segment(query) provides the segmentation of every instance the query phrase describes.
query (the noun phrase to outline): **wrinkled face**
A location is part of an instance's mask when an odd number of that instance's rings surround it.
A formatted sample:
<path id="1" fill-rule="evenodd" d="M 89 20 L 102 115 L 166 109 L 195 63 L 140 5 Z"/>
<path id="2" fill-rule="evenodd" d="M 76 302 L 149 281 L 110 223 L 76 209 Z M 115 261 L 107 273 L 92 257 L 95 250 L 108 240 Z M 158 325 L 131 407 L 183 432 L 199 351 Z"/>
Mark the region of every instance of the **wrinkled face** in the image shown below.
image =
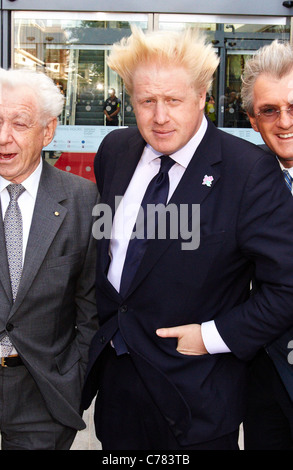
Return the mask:
<path id="1" fill-rule="evenodd" d="M 146 142 L 150 144 L 155 150 L 161 153 L 170 155 L 184 146 L 195 134 L 198 130 L 202 121 L 206 95 L 205 90 L 198 93 L 191 84 L 190 76 L 184 67 L 159 66 L 154 65 L 140 65 L 134 73 L 133 80 L 134 85 L 133 88 L 132 101 L 139 130 Z"/>
<path id="2" fill-rule="evenodd" d="M 57 118 L 51 119 L 46 126 L 41 124 L 40 113 L 37 101 L 31 89 L 27 87 L 19 87 L 15 89 L 4 87 L 0 92 L 0 175 L 14 183 L 20 183 L 26 179 L 36 168 L 39 164 L 42 148 L 50 143 L 53 137 L 57 123 Z"/>
<path id="3" fill-rule="evenodd" d="M 258 132 L 260 132 L 264 141 L 267 145 L 280 159 L 285 167 L 289 167 L 293 166 L 293 118 L 285 111 L 281 111 L 275 120 L 271 121 L 266 120 L 263 116 L 249 116 L 252 127 Z M 255 82 L 254 91 L 254 113 L 256 114 L 260 111 L 272 107 L 277 109 L 286 110 L 293 101 L 293 70 L 281 79 L 277 79 L 269 75 L 261 74 Z"/>

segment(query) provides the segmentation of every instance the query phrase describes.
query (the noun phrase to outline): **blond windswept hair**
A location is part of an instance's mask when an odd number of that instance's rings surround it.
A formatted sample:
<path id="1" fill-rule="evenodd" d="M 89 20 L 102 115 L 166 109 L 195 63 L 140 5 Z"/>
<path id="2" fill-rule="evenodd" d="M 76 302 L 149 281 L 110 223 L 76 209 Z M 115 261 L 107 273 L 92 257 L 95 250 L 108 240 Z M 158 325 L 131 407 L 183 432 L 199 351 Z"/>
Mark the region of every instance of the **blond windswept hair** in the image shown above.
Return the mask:
<path id="1" fill-rule="evenodd" d="M 254 117 L 254 98 L 253 94 L 255 82 L 260 75 L 267 75 L 279 79 L 285 76 L 293 70 L 293 47 L 289 42 L 283 43 L 275 39 L 272 43 L 261 48 L 246 62 L 242 77 L 242 85 L 241 94 L 243 107 L 250 116 Z"/>
<path id="2" fill-rule="evenodd" d="M 197 90 L 210 90 L 214 73 L 219 63 L 219 59 L 213 48 L 212 44 L 207 44 L 205 36 L 197 29 L 188 28 L 182 32 L 158 31 L 145 33 L 140 29 L 136 27 L 132 27 L 132 35 L 115 44 L 108 58 L 108 66 L 113 70 L 117 72 L 123 80 L 127 91 L 131 97 L 133 90 L 133 75 L 136 68 L 141 65 L 145 65 L 154 63 L 158 64 L 184 67 L 190 74 L 193 86 Z"/>

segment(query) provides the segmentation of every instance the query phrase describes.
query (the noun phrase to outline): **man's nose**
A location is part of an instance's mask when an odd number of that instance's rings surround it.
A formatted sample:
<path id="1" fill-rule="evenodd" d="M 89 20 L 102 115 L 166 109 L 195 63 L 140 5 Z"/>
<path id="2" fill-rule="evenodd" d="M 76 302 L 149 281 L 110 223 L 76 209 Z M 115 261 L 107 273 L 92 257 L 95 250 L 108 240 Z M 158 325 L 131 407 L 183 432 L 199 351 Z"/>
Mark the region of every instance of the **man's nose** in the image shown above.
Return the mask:
<path id="1" fill-rule="evenodd" d="M 163 124 L 167 121 L 169 120 L 168 109 L 167 105 L 165 103 L 161 102 L 157 102 L 156 104 L 155 111 L 155 117 L 154 115 L 155 122 L 162 125 Z"/>
<path id="2" fill-rule="evenodd" d="M 279 114 L 278 121 L 279 126 L 282 127 L 287 128 L 292 126 L 293 124 L 293 119 L 292 117 L 286 109 L 282 109 Z"/>
<path id="3" fill-rule="evenodd" d="M 12 128 L 10 124 L 6 122 L 0 124 L 0 145 L 3 145 L 12 141 Z"/>

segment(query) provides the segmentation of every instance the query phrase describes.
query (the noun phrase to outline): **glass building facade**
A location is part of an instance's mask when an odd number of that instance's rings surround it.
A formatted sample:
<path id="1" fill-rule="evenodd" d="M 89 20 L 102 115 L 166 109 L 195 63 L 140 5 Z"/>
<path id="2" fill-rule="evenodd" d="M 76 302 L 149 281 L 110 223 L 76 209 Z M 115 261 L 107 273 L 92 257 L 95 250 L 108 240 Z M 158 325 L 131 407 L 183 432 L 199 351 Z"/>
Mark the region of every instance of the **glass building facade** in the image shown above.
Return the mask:
<path id="1" fill-rule="evenodd" d="M 246 60 L 260 47 L 277 39 L 290 41 L 292 33 L 291 9 L 279 1 L 271 0 L 269 7 L 262 0 L 256 5 L 252 1 L 228 3 L 210 0 L 194 2 L 187 0 L 168 2 L 168 11 L 164 0 L 150 1 L 140 5 L 139 10 L 133 11 L 133 1 L 123 0 L 119 1 L 119 11 L 115 11 L 115 2 L 108 1 L 78 0 L 69 3 L 63 0 L 47 2 L 39 0 L 2 0 L 1 55 L 2 68 L 28 68 L 43 72 L 50 76 L 60 88 L 65 97 L 65 107 L 54 140 L 44 151 L 44 156 L 51 164 L 93 180 L 93 158 L 102 139 L 114 127 L 105 123 L 104 104 L 113 89 L 119 102 L 118 126 L 135 126 L 136 122 L 130 99 L 125 90 L 123 81 L 107 67 L 107 57 L 113 44 L 131 33 L 131 26 L 136 25 L 145 30 L 182 30 L 188 27 L 197 27 L 204 30 L 220 58 L 220 65 L 215 75 L 212 90 L 207 99 L 206 112 L 217 126 L 229 132 L 257 143 L 261 143 L 259 134 L 254 133 L 242 108 L 240 96 L 241 76 Z"/>

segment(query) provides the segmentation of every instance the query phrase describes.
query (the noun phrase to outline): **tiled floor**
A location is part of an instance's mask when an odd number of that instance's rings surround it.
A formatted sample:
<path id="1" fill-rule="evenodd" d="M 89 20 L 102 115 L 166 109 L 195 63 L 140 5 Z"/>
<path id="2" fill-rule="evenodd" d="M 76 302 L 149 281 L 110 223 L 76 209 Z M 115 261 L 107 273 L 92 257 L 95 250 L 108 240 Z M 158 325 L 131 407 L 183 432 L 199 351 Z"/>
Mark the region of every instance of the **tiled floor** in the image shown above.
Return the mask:
<path id="1" fill-rule="evenodd" d="M 89 409 L 84 412 L 83 418 L 87 426 L 84 430 L 78 432 L 76 436 L 75 440 L 70 450 L 101 450 L 101 444 L 97 439 L 95 435 L 94 425 L 93 418 L 94 406 L 94 402 Z"/>

